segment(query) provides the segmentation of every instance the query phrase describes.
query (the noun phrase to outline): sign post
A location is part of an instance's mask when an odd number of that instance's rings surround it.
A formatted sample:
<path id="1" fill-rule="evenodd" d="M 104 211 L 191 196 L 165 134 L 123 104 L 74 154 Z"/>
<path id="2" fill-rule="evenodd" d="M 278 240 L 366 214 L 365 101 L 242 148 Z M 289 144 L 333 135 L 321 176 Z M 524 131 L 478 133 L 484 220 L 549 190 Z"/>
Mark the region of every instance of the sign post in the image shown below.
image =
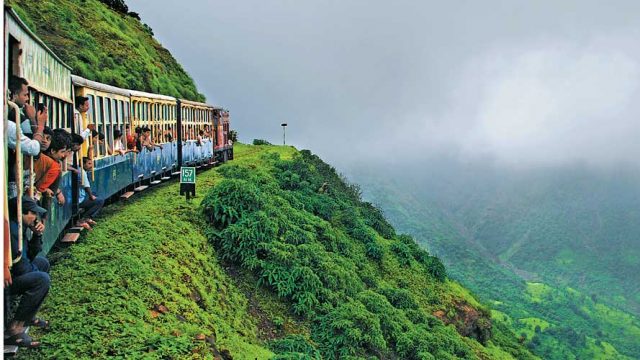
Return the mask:
<path id="1" fill-rule="evenodd" d="M 180 195 L 185 195 L 188 201 L 191 197 L 195 197 L 196 191 L 195 193 L 196 177 L 196 167 L 181 167 L 180 180 Z"/>

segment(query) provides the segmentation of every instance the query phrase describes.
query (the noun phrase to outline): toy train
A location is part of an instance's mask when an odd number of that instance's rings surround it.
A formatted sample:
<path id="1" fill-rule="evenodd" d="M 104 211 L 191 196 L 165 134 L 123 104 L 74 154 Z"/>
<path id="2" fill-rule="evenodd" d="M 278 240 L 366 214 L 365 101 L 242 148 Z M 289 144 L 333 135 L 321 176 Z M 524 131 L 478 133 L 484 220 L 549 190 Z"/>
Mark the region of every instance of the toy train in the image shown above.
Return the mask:
<path id="1" fill-rule="evenodd" d="M 49 113 L 48 126 L 52 128 L 62 128 L 78 134 L 91 123 L 97 131 L 105 135 L 104 143 L 95 147 L 94 170 L 90 175 L 92 190 L 105 199 L 145 184 L 154 184 L 175 174 L 183 166 L 197 166 L 225 162 L 233 158 L 233 147 L 229 137 L 229 112 L 221 107 L 157 94 L 119 88 L 85 79 L 71 74 L 72 70 L 31 31 L 10 7 L 5 7 L 5 89 L 7 89 L 7 79 L 12 76 L 22 77 L 29 82 L 30 104 L 46 104 Z M 78 175 L 64 169 L 61 175 L 60 188 L 67 200 L 65 205 L 51 204 L 46 222 L 43 250 L 46 254 L 61 236 L 78 211 Z M 113 149 L 116 130 L 123 134 L 138 127 L 150 128 L 157 146 L 151 150 L 144 148 L 138 153 L 131 152 L 124 155 L 108 155 L 108 148 Z M 78 95 L 89 98 L 90 108 L 85 114 L 74 113 L 74 100 Z M 82 154 L 87 154 L 88 147 L 86 142 L 82 149 L 74 155 L 74 165 L 80 165 Z M 207 127 L 211 136 L 198 137 L 198 131 Z M 7 120 L 7 101 L 5 97 L 5 125 Z M 5 130 L 4 138 L 7 145 L 7 135 Z M 8 180 L 5 175 L 5 190 Z"/>

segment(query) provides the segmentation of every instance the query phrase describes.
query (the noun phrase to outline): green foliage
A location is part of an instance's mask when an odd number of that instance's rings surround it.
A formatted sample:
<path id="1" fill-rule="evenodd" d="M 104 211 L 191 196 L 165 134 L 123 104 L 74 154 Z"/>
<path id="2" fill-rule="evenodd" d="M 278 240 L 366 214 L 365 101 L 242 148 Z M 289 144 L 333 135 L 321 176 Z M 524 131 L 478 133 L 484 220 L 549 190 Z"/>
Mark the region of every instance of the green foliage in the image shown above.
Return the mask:
<path id="1" fill-rule="evenodd" d="M 153 32 L 149 26 L 140 22 L 136 13 L 129 13 L 126 4 L 121 0 L 78 0 L 44 1 L 11 0 L 6 3 L 13 7 L 30 28 L 36 34 L 66 63 L 73 68 L 74 73 L 88 79 L 119 87 L 162 94 L 197 101 L 205 101 L 205 96 L 199 93 L 192 79 L 170 53 L 153 36 Z"/>
<path id="2" fill-rule="evenodd" d="M 480 306 L 462 287 L 448 280 L 440 281 L 430 275 L 424 262 L 412 260 L 409 268 L 401 265 L 389 248 L 401 242 L 411 255 L 413 250 L 408 238 L 383 238 L 361 218 L 362 205 L 352 187 L 342 184 L 339 175 L 312 155 L 296 153 L 292 148 L 237 145 L 234 162 L 198 175 L 199 186 L 208 194 L 187 204 L 178 194 L 178 183 L 167 184 L 151 189 L 131 204 L 109 206 L 96 229 L 71 248 L 53 254 L 53 290 L 43 305 L 42 315 L 53 322 L 54 330 L 46 334 L 34 332 L 46 345 L 36 352 L 21 351 L 27 358 L 214 358 L 217 351 L 227 350 L 238 359 L 363 359 L 472 359 L 505 358 L 532 359 L 530 353 L 506 330 L 496 331 L 486 345 L 460 335 L 458 324 L 446 325 L 435 314 L 441 310 L 452 313 L 452 318 L 462 317 L 458 304 L 479 314 L 477 321 L 468 320 L 467 327 L 484 326 L 491 322 Z M 376 260 L 367 255 L 366 243 L 351 236 L 349 230 L 317 215 L 310 199 L 329 201 L 336 210 L 353 209 L 355 221 L 380 246 L 383 256 Z M 285 169 L 300 176 L 302 185 L 290 190 L 278 175 Z M 163 304 L 169 309 L 164 313 L 153 310 Z"/>
<path id="3" fill-rule="evenodd" d="M 271 143 L 266 140 L 260 139 L 254 139 L 252 143 L 254 145 L 272 145 Z"/>
<path id="4" fill-rule="evenodd" d="M 523 340 L 527 347 L 544 359 L 608 358 L 623 359 L 636 358 L 640 352 L 640 326 L 633 305 L 639 277 L 633 275 L 638 264 L 635 248 L 629 241 L 638 235 L 637 202 L 629 201 L 638 195 L 638 180 L 593 179 L 594 174 L 581 174 L 578 186 L 566 175 L 540 176 L 535 184 L 528 180 L 500 190 L 500 196 L 485 190 L 482 177 L 474 178 L 471 184 L 443 191 L 434 184 L 420 184 L 419 190 L 389 185 L 380 188 L 376 185 L 383 182 L 377 174 L 368 189 L 373 201 L 384 205 L 384 211 L 400 231 L 412 234 L 446 263 L 449 276 L 460 281 L 493 305 L 494 316 L 492 341 L 516 354 L 521 351 L 505 342 L 513 340 L 502 332 L 512 330 L 526 335 Z M 425 252 L 421 254 L 411 250 L 410 241 L 405 241 L 417 262 L 426 264 L 432 276 L 445 278 L 446 274 L 441 261 Z M 408 249 L 397 249 L 406 263 Z M 522 278 L 533 278 L 536 282 L 524 282 Z M 466 187 L 474 189 L 473 197 L 467 192 Z"/>
<path id="5" fill-rule="evenodd" d="M 269 344 L 272 351 L 277 354 L 272 360 L 280 359 L 281 360 L 289 359 L 310 360 L 318 360 L 322 359 L 321 355 L 318 349 L 313 345 L 304 336 L 295 334 L 296 335 L 289 335 L 281 339 L 274 340 Z"/>
<path id="6" fill-rule="evenodd" d="M 256 320 L 251 316 L 247 299 L 238 289 L 232 277 L 226 275 L 204 233 L 198 198 L 187 204 L 178 194 L 179 185 L 175 182 L 148 190 L 126 205 L 114 204 L 107 206 L 93 231 L 84 235 L 77 244 L 48 254 L 53 266 L 51 271 L 52 287 L 39 315 L 51 321 L 52 330 L 43 334 L 32 327 L 30 333 L 44 344 L 40 349 L 20 351 L 19 358 L 40 359 L 119 358 L 135 359 L 160 358 L 213 358 L 216 351 L 228 350 L 235 358 L 270 358 L 272 354 L 266 347 L 258 344 Z M 217 176 L 213 170 L 200 175 L 198 181 L 204 186 Z M 215 338 L 215 350 L 209 342 L 196 339 L 199 334 Z M 159 304 L 167 307 L 165 313 L 154 310 Z"/>
<path id="7" fill-rule="evenodd" d="M 446 326 L 431 314 L 436 309 L 452 307 L 452 301 L 467 302 L 450 292 L 442 263 L 418 247 L 410 236 L 398 236 L 377 208 L 360 200 L 360 188 L 347 183 L 335 170 L 307 151 L 302 151 L 285 160 L 277 153 L 268 151 L 274 146 L 262 145 L 258 147 L 248 147 L 257 160 L 249 164 L 237 162 L 220 168 L 219 173 L 225 178 L 215 184 L 202 201 L 202 212 L 210 225 L 206 233 L 221 258 L 252 273 L 261 285 L 271 290 L 274 295 L 290 304 L 291 312 L 310 325 L 310 337 L 288 337 L 271 343 L 271 349 L 282 359 L 303 359 L 320 357 L 330 359 L 384 357 L 409 359 L 444 358 L 474 358 L 484 352 L 482 344 L 473 350 L 454 328 Z M 490 323 L 489 317 L 483 314 L 476 324 Z"/>

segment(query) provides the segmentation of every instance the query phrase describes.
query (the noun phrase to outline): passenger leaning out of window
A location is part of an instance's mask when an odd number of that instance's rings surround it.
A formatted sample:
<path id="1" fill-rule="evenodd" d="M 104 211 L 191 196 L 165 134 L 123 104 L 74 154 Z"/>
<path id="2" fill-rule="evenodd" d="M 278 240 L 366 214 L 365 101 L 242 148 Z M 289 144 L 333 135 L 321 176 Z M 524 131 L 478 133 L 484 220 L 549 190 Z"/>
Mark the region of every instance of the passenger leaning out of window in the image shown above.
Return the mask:
<path id="1" fill-rule="evenodd" d="M 25 196 L 21 199 L 22 203 L 22 214 L 17 213 L 17 198 L 12 199 L 9 203 L 11 250 L 12 258 L 14 262 L 9 277 L 5 276 L 5 288 L 9 288 L 10 296 L 22 295 L 12 320 L 6 328 L 4 343 L 8 345 L 14 345 L 31 348 L 39 346 L 40 342 L 35 341 L 25 332 L 28 325 L 46 329 L 50 324 L 45 320 L 36 318 L 36 315 L 50 288 L 50 278 L 48 273 L 50 265 L 47 259 L 37 255 L 42 249 L 42 235 L 45 229 L 44 223 L 37 218 L 46 215 L 46 210 L 38 205 L 33 199 Z M 23 242 L 19 243 L 19 231 L 18 216 L 22 216 L 23 232 Z M 34 233 L 30 240 L 28 229 Z"/>
<path id="2" fill-rule="evenodd" d="M 125 155 L 126 153 L 131 152 L 139 152 L 135 149 L 129 149 L 125 148 L 125 147 L 122 140 L 123 136 L 122 132 L 120 130 L 116 129 L 115 131 L 114 129 L 114 148 L 113 150 L 115 154 Z"/>
<path id="3" fill-rule="evenodd" d="M 98 215 L 104 204 L 104 199 L 92 193 L 90 184 L 87 173 L 93 170 L 93 159 L 86 157 L 83 160 L 83 167 L 80 186 L 79 197 L 79 207 L 85 210 L 83 214 L 83 218 L 78 221 L 76 225 L 91 230 L 91 225 L 95 225 L 97 224 L 94 218 Z"/>

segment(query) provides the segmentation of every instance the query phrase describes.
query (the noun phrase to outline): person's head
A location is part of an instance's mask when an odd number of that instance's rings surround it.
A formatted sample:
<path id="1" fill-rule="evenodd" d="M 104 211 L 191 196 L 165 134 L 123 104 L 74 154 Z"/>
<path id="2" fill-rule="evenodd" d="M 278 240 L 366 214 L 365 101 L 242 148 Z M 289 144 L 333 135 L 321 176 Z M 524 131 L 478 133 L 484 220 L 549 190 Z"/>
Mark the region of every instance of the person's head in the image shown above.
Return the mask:
<path id="1" fill-rule="evenodd" d="M 131 134 L 130 127 L 128 124 L 126 125 L 125 126 L 125 133 L 127 136 Z"/>
<path id="2" fill-rule="evenodd" d="M 12 99 L 17 105 L 21 107 L 25 105 L 29 100 L 29 96 L 28 83 L 25 79 L 20 77 L 12 76 L 9 82 L 9 89 Z"/>
<path id="3" fill-rule="evenodd" d="M 71 136 L 71 150 L 74 152 L 79 151 L 81 147 L 84 142 L 84 140 L 81 135 L 74 133 L 72 133 Z"/>
<path id="4" fill-rule="evenodd" d="M 47 212 L 44 208 L 40 207 L 34 199 L 26 195 L 22 197 L 22 218 L 24 226 L 32 226 L 35 222 L 38 216 L 43 217 Z M 10 217 L 14 219 L 17 218 L 17 204 L 18 198 L 14 198 L 9 201 L 9 213 Z"/>
<path id="5" fill-rule="evenodd" d="M 41 150 L 42 152 L 47 151 L 51 143 L 52 138 L 54 134 L 52 130 L 52 129 L 47 126 L 46 126 L 43 131 L 43 137 L 41 143 Z"/>
<path id="6" fill-rule="evenodd" d="M 122 132 L 120 130 L 116 129 L 113 134 L 115 140 L 117 140 L 121 138 L 122 136 Z"/>
<path id="7" fill-rule="evenodd" d="M 89 171 L 93 170 L 93 161 L 91 158 L 87 157 L 83 157 L 83 169 L 87 171 Z"/>
<path id="8" fill-rule="evenodd" d="M 88 97 L 80 96 L 76 96 L 75 100 L 75 104 L 76 108 L 80 113 L 84 113 L 88 111 L 90 106 L 89 103 L 89 99 Z"/>
<path id="9" fill-rule="evenodd" d="M 51 143 L 48 149 L 47 154 L 53 159 L 58 161 L 63 160 L 66 156 L 68 151 L 71 147 L 71 135 L 64 130 L 60 129 L 55 129 L 51 139 Z"/>
<path id="10" fill-rule="evenodd" d="M 204 135 L 204 130 L 200 129 L 202 130 L 199 130 L 199 135 L 202 136 Z"/>
<path id="11" fill-rule="evenodd" d="M 138 126 L 138 127 L 135 128 L 135 134 L 140 135 L 142 132 L 142 128 Z"/>

